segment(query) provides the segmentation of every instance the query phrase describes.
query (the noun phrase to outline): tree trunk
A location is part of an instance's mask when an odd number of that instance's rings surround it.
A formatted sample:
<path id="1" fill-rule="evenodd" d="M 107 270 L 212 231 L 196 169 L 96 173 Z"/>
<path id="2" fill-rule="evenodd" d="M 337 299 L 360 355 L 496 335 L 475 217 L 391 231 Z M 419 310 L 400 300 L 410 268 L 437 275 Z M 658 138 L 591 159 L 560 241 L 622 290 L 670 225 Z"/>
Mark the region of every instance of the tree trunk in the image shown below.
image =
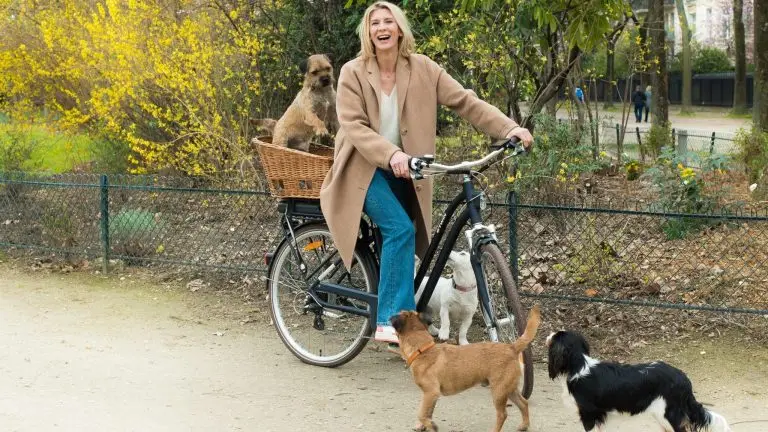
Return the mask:
<path id="1" fill-rule="evenodd" d="M 683 78 L 682 99 L 682 113 L 688 113 L 692 112 L 691 90 L 692 82 L 691 45 L 690 47 L 691 31 L 688 23 L 684 0 L 675 0 L 681 29 L 682 47 L 682 74 Z"/>
<path id="2" fill-rule="evenodd" d="M 757 127 L 764 132 L 768 132 L 768 3 L 764 0 L 756 0 L 754 3 L 754 45 L 755 67 L 754 80 L 755 86 L 754 99 L 754 122 Z"/>
<path id="3" fill-rule="evenodd" d="M 667 71 L 666 48 L 665 41 L 666 37 L 664 23 L 665 18 L 664 9 L 664 0 L 650 0 L 647 23 L 651 65 L 652 99 L 652 123 L 657 126 L 666 127 L 668 123 L 668 80 Z"/>
<path id="4" fill-rule="evenodd" d="M 608 40 L 606 58 L 606 71 L 607 83 L 605 108 L 609 108 L 613 107 L 614 94 L 615 64 L 615 42 L 612 40 Z"/>
<path id="5" fill-rule="evenodd" d="M 735 44 L 735 70 L 734 93 L 733 112 L 739 114 L 747 113 L 746 64 L 745 29 L 743 18 L 743 0 L 734 0 L 733 11 L 734 18 L 733 21 Z"/>
<path id="6" fill-rule="evenodd" d="M 556 97 L 566 78 L 570 71 L 574 66 L 581 53 L 579 47 L 573 47 L 569 53 L 568 62 L 563 69 L 551 74 L 547 79 L 542 81 L 542 86 L 538 89 L 530 107 L 529 117 L 523 126 L 531 129 L 533 116 L 539 113 L 546 104 Z"/>

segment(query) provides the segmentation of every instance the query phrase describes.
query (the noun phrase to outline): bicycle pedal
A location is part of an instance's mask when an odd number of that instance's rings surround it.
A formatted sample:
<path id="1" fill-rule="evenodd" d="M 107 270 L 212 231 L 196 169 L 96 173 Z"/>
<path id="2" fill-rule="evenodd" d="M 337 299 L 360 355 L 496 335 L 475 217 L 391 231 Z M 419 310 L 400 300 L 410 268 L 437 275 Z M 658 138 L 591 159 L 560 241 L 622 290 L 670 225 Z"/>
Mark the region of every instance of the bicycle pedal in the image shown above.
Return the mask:
<path id="1" fill-rule="evenodd" d="M 321 331 L 325 329 L 324 321 L 322 317 L 322 315 L 316 315 L 314 320 L 313 327 L 317 330 Z"/>

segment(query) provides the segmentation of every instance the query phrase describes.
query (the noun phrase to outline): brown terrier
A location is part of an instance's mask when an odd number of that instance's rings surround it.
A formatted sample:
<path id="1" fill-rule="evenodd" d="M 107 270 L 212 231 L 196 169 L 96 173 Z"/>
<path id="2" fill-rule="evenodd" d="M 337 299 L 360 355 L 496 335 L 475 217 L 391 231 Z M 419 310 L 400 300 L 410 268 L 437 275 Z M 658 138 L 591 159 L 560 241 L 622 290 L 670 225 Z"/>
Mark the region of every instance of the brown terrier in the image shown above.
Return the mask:
<path id="1" fill-rule="evenodd" d="M 308 152 L 311 139 L 316 135 L 325 136 L 338 130 L 338 121 L 335 107 L 336 93 L 333 87 L 334 79 L 332 66 L 327 56 L 321 54 L 317 54 L 309 57 L 300 67 L 305 76 L 302 88 L 286 111 L 274 127 L 273 144 L 287 147 Z"/>
<path id="2" fill-rule="evenodd" d="M 531 310 L 524 333 L 513 344 L 491 343 L 478 343 L 458 346 L 446 344 L 436 345 L 428 331 L 429 319 L 422 314 L 404 311 L 390 319 L 399 339 L 401 354 L 411 369 L 415 382 L 422 390 L 423 396 L 418 415 L 420 423 L 416 428 L 421 430 L 438 431 L 437 426 L 431 419 L 438 398 L 442 395 L 453 395 L 480 384 L 489 384 L 496 410 L 496 424 L 493 431 L 500 432 L 507 417 L 507 400 L 511 400 L 518 408 L 522 415 L 522 421 L 517 430 L 524 431 L 529 428 L 529 417 L 528 402 L 519 391 L 519 383 L 522 373 L 519 357 L 535 337 L 540 321 L 540 308 L 536 304 Z"/>

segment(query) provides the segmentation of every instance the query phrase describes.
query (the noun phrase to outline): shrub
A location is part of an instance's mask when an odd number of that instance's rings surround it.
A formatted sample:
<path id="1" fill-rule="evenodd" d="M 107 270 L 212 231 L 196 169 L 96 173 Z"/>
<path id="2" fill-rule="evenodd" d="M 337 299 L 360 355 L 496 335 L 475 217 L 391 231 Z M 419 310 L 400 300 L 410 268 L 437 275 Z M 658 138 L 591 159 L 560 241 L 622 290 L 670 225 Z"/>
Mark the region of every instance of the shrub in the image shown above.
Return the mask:
<path id="1" fill-rule="evenodd" d="M 626 173 L 626 177 L 628 181 L 633 181 L 639 178 L 643 171 L 642 165 L 636 160 L 631 160 L 624 164 L 626 165 L 624 167 Z"/>
<path id="2" fill-rule="evenodd" d="M 656 205 L 659 210 L 685 214 L 707 214 L 713 212 L 717 206 L 718 196 L 707 188 L 704 175 L 719 165 L 708 160 L 700 161 L 701 170 L 697 170 L 686 164 L 686 160 L 696 160 L 700 158 L 692 152 L 681 156 L 673 149 L 669 147 L 664 147 L 654 166 L 648 169 L 644 175 L 652 181 L 659 191 Z M 708 219 L 699 217 L 671 217 L 662 224 L 662 229 L 669 240 L 682 238 L 708 224 Z"/>
<path id="3" fill-rule="evenodd" d="M 109 225 L 109 229 L 112 241 L 112 249 L 118 254 L 127 258 L 128 262 L 134 264 L 141 261 L 133 258 L 140 258 L 145 257 L 155 252 L 159 248 L 153 244 L 156 242 L 156 233 L 164 227 L 164 222 L 160 220 L 150 211 L 134 209 L 130 209 L 121 211 L 111 218 Z"/>
<path id="4" fill-rule="evenodd" d="M 768 165 L 768 134 L 761 132 L 753 127 L 750 131 L 742 129 L 739 130 L 734 140 L 734 142 L 739 150 L 737 157 L 745 166 L 750 183 L 754 183 L 762 178 Z"/>
<path id="5" fill-rule="evenodd" d="M 664 147 L 671 147 L 672 142 L 671 129 L 668 124 L 663 126 L 652 125 L 647 136 L 645 146 L 645 152 L 653 159 L 658 158 Z"/>
<path id="6" fill-rule="evenodd" d="M 0 131 L 0 170 L 7 171 L 13 171 L 30 170 L 36 168 L 32 165 L 32 155 L 39 144 L 38 140 L 30 135 L 20 130 L 10 130 Z"/>
<path id="7" fill-rule="evenodd" d="M 702 47 L 697 50 L 692 61 L 692 68 L 694 73 L 707 73 L 726 72 L 733 71 L 734 67 L 725 51 L 714 47 Z"/>
<path id="8" fill-rule="evenodd" d="M 609 166 L 610 162 L 605 154 L 601 153 L 596 161 L 592 156 L 592 146 L 588 137 L 583 134 L 584 129 L 573 127 L 567 122 L 560 122 L 551 116 L 539 115 L 534 119 L 536 143 L 530 155 L 519 159 L 519 166 L 515 178 L 511 177 L 507 180 L 516 191 L 523 192 L 530 192 L 535 191 L 541 194 L 547 195 L 565 192 L 572 186 L 576 184 L 584 174 L 594 172 Z"/>

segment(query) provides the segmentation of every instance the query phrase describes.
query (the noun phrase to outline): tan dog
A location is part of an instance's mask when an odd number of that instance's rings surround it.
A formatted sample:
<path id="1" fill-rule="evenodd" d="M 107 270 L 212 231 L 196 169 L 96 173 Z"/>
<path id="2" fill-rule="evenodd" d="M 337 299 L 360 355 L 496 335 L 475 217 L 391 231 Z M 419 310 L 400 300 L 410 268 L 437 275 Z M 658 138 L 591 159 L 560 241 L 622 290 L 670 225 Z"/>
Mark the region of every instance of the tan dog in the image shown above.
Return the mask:
<path id="1" fill-rule="evenodd" d="M 416 383 L 422 390 L 423 396 L 418 415 L 420 423 L 417 428 L 422 430 L 437 431 L 437 426 L 431 419 L 438 398 L 442 395 L 453 395 L 480 384 L 489 384 L 496 410 L 496 419 L 495 432 L 500 432 L 507 417 L 507 400 L 511 400 L 518 408 L 522 415 L 522 421 L 517 430 L 524 431 L 529 428 L 529 413 L 527 400 L 520 394 L 518 385 L 522 375 L 519 357 L 535 337 L 540 321 L 540 308 L 536 304 L 530 312 L 524 334 L 511 344 L 493 343 L 479 343 L 459 346 L 444 344 L 436 345 L 428 331 L 429 319 L 423 314 L 404 311 L 390 319 L 398 335 L 402 357 L 410 367 Z"/>
<path id="2" fill-rule="evenodd" d="M 274 130 L 277 122 L 278 121 L 271 118 L 267 118 L 255 119 L 251 118 L 249 121 L 256 131 L 265 133 L 270 136 L 274 134 Z"/>
<path id="3" fill-rule="evenodd" d="M 306 65 L 302 65 L 301 69 L 305 76 L 302 88 L 286 111 L 274 127 L 273 144 L 284 146 L 294 149 L 308 151 L 311 139 L 316 135 L 324 136 L 338 131 L 338 121 L 335 108 L 336 98 L 336 93 L 333 87 L 334 79 L 332 66 L 327 56 L 319 54 L 310 56 L 307 60 Z"/>

